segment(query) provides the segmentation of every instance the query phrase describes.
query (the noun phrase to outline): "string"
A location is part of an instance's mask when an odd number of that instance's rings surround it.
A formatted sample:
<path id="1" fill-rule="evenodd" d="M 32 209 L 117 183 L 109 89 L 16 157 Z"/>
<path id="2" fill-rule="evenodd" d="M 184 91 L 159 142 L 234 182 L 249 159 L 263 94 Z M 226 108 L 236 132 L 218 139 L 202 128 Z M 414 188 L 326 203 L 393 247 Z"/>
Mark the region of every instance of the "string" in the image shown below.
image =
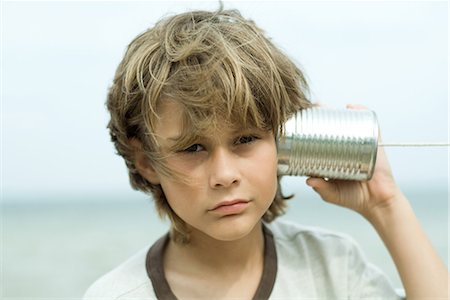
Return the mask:
<path id="1" fill-rule="evenodd" d="M 379 143 L 378 146 L 381 147 L 449 147 L 450 145 L 450 143 Z"/>

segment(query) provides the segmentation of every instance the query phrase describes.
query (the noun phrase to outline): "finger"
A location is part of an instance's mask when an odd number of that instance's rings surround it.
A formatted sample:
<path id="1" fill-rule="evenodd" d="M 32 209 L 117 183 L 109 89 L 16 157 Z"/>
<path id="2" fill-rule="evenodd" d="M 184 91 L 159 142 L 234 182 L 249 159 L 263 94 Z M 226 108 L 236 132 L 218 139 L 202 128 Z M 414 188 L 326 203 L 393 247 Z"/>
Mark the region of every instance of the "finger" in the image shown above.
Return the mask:
<path id="1" fill-rule="evenodd" d="M 312 107 L 326 107 L 326 105 L 319 101 L 312 103 Z"/>
<path id="2" fill-rule="evenodd" d="M 325 179 L 321 178 L 320 178 L 311 177 L 306 180 L 306 184 L 312 187 L 313 188 L 321 188 L 325 186 L 327 182 Z"/>
<path id="3" fill-rule="evenodd" d="M 323 200 L 328 201 L 335 201 L 335 200 L 338 196 L 338 192 L 335 183 L 324 180 L 326 179 L 318 178 L 311 178 L 313 177 L 306 179 L 306 184 L 310 186 L 320 195 Z"/>
<path id="4" fill-rule="evenodd" d="M 366 106 L 358 104 L 348 104 L 347 103 L 346 108 L 351 109 L 358 109 L 356 110 L 369 109 Z"/>

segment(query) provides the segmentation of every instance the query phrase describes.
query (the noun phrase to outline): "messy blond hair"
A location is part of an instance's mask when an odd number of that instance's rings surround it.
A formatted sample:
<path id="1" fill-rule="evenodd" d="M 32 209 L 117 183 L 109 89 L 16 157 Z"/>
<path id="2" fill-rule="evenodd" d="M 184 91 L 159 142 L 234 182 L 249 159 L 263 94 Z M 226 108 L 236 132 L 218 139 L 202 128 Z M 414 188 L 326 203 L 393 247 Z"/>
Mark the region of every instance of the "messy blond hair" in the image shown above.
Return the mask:
<path id="1" fill-rule="evenodd" d="M 130 43 L 124 57 L 117 70 L 107 98 L 107 106 L 111 116 L 108 126 L 112 140 L 118 152 L 124 159 L 128 168 L 131 185 L 135 189 L 153 195 L 160 216 L 168 216 L 172 224 L 172 237 L 177 241 L 188 242 L 189 235 L 186 225 L 174 212 L 169 205 L 161 186 L 150 183 L 137 171 L 134 161 L 135 150 L 129 141 L 136 138 L 141 144 L 152 166 L 161 173 L 171 175 L 159 148 L 154 132 L 160 104 L 168 99 L 175 100 L 183 107 L 185 128 L 195 133 L 216 126 L 219 118 L 242 127 L 254 127 L 272 131 L 277 138 L 283 133 L 283 123 L 297 111 L 311 105 L 307 98 L 308 86 L 302 73 L 289 58 L 278 49 L 251 20 L 244 19 L 237 10 L 223 10 L 222 8 L 215 12 L 201 11 L 194 11 L 167 17 L 161 20 L 152 28 L 139 35 Z M 283 196 L 278 177 L 278 188 L 275 198 L 262 220 L 269 222 L 284 212 L 286 199 L 291 198 Z"/>

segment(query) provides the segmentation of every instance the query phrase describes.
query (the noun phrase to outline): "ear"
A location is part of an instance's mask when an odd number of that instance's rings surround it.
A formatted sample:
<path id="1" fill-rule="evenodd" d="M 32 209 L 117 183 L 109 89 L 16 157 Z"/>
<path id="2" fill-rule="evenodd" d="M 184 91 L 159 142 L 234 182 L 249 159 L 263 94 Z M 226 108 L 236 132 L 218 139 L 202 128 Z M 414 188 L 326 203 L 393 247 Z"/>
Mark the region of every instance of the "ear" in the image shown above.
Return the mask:
<path id="1" fill-rule="evenodd" d="M 134 149 L 134 163 L 140 175 L 150 182 L 156 185 L 160 183 L 159 175 L 153 167 L 147 156 L 145 154 L 143 150 L 142 143 L 138 140 L 134 138 L 130 140 L 130 144 Z"/>

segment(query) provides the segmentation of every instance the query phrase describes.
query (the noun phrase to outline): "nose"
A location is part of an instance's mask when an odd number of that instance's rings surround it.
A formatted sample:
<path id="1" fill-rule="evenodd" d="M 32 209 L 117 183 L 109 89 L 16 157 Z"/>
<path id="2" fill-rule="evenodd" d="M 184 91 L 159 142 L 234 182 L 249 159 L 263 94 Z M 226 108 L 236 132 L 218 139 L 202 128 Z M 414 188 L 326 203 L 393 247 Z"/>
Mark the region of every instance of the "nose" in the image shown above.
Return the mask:
<path id="1" fill-rule="evenodd" d="M 227 149 L 222 148 L 218 148 L 211 152 L 209 165 L 210 171 L 210 176 L 209 181 L 210 187 L 215 189 L 231 187 L 233 185 L 237 185 L 241 180 L 239 169 L 238 157 L 231 151 Z"/>

